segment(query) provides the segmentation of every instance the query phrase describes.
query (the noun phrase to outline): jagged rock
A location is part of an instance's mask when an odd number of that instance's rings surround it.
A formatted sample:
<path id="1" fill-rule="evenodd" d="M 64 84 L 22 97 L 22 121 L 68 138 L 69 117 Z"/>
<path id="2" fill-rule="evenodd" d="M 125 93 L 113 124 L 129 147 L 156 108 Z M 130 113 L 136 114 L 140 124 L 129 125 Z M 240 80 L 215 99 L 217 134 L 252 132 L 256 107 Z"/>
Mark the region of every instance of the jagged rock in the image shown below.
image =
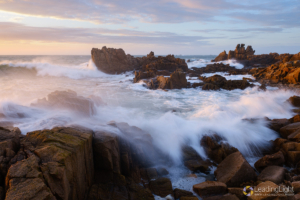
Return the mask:
<path id="1" fill-rule="evenodd" d="M 151 191 L 156 195 L 157 195 L 161 197 L 165 197 L 170 194 L 173 196 L 172 184 L 170 180 L 167 178 L 158 178 L 158 179 L 151 181 L 150 180 L 149 186 Z"/>
<path id="2" fill-rule="evenodd" d="M 219 163 L 226 158 L 230 154 L 238 151 L 236 148 L 232 147 L 227 143 L 223 143 L 225 142 L 219 136 L 215 135 L 213 136 L 205 136 L 201 139 L 200 143 L 201 145 L 204 149 L 208 157 L 212 160 L 217 163 Z"/>
<path id="3" fill-rule="evenodd" d="M 228 56 L 225 50 L 219 54 L 214 60 L 215 62 L 224 61 L 222 60 L 227 60 L 228 58 Z"/>
<path id="4" fill-rule="evenodd" d="M 155 73 L 147 71 L 148 72 L 143 72 L 141 71 L 137 72 L 136 70 L 135 75 L 135 77 L 133 81 L 135 83 L 139 82 L 140 80 L 145 79 L 154 78 L 156 76 Z"/>
<path id="5" fill-rule="evenodd" d="M 51 130 L 36 131 L 28 133 L 22 142 L 25 151 L 29 157 L 25 160 L 18 162 L 11 167 L 6 178 L 7 187 L 10 189 L 7 195 L 15 196 L 16 195 L 22 195 L 22 192 L 27 191 L 28 199 L 36 195 L 43 195 L 40 199 L 50 199 L 53 195 L 60 199 L 84 199 L 87 195 L 90 187 L 91 187 L 94 176 L 94 171 L 92 145 L 92 133 L 73 128 L 65 128 L 59 127 Z M 15 190 L 19 191 L 16 194 Z"/>
<path id="6" fill-rule="evenodd" d="M 205 197 L 209 196 L 225 194 L 227 190 L 227 185 L 221 182 L 213 181 L 205 181 L 205 182 L 194 185 L 193 186 L 193 190 L 201 197 Z"/>
<path id="7" fill-rule="evenodd" d="M 241 185 L 242 183 L 246 182 L 255 181 L 257 177 L 257 176 L 254 170 L 245 159 L 240 152 L 235 152 L 226 157 L 218 166 L 215 172 L 214 173 L 216 177 L 217 181 L 225 183 L 228 187 L 237 187 Z"/>
<path id="8" fill-rule="evenodd" d="M 285 159 L 283 153 L 280 151 L 279 151 L 276 153 L 271 155 L 267 155 L 258 160 L 254 165 L 256 169 L 260 172 L 261 171 L 265 168 L 269 166 L 275 165 L 276 166 L 283 166 L 284 162 L 285 164 Z"/>
<path id="9" fill-rule="evenodd" d="M 37 103 L 30 104 L 33 106 L 46 108 L 51 109 L 59 109 L 57 110 L 65 109 L 75 113 L 80 114 L 87 116 L 90 116 L 96 113 L 96 109 L 94 103 L 91 99 L 80 96 L 77 95 L 77 93 L 71 90 L 66 90 L 68 91 L 56 91 L 49 94 L 47 98 L 39 99 L 38 98 Z"/>
<path id="10" fill-rule="evenodd" d="M 203 85 L 202 90 L 219 90 L 220 88 L 216 85 L 209 83 L 207 83 Z"/>
<path id="11" fill-rule="evenodd" d="M 285 168 L 277 166 L 268 166 L 260 173 L 258 177 L 258 181 L 262 181 L 262 182 L 266 181 L 270 181 L 276 184 L 279 184 L 283 182 L 286 170 L 285 169 Z"/>
<path id="12" fill-rule="evenodd" d="M 156 79 L 155 83 L 152 83 L 152 86 L 149 88 L 152 89 L 180 89 L 185 88 L 187 87 L 187 83 L 186 74 L 182 72 L 178 71 L 174 71 L 170 76 L 171 77 L 158 76 Z"/>
<path id="13" fill-rule="evenodd" d="M 279 62 L 271 65 L 266 68 L 258 69 L 254 72 L 253 76 L 258 80 L 263 81 L 267 81 L 271 83 L 296 84 L 299 82 L 299 72 L 300 61 L 295 61 L 293 62 L 287 62 L 283 63 Z"/>
<path id="14" fill-rule="evenodd" d="M 188 146 L 183 146 L 182 149 L 182 156 L 184 164 L 188 169 L 194 172 L 200 171 L 201 172 L 208 173 L 206 172 L 210 171 L 210 166 L 211 168 L 212 164 L 209 160 L 204 161 L 200 156 L 192 147 Z"/>
<path id="15" fill-rule="evenodd" d="M 106 46 L 105 46 L 101 49 L 93 48 L 91 52 L 91 57 L 93 61 L 99 70 L 109 74 L 116 74 L 122 73 L 127 71 L 131 71 L 138 68 L 140 63 L 139 60 L 128 54 L 126 55 L 123 49 L 106 48 Z"/>

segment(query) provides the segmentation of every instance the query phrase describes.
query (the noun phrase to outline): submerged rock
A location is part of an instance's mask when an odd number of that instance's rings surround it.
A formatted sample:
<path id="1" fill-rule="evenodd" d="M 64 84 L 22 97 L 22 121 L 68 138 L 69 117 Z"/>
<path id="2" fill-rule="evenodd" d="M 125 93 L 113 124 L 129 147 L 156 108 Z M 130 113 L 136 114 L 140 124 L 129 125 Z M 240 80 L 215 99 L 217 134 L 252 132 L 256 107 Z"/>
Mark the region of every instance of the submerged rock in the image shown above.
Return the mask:
<path id="1" fill-rule="evenodd" d="M 31 104 L 31 106 L 41 107 L 51 109 L 55 109 L 62 110 L 60 109 L 68 110 L 72 112 L 86 116 L 90 116 L 96 113 L 96 108 L 93 99 L 100 105 L 102 100 L 100 97 L 92 96 L 91 95 L 91 99 L 80 96 L 78 96 L 76 92 L 71 90 L 66 90 L 68 91 L 56 91 L 51 93 L 46 97 L 48 98 L 38 99 L 36 103 Z"/>

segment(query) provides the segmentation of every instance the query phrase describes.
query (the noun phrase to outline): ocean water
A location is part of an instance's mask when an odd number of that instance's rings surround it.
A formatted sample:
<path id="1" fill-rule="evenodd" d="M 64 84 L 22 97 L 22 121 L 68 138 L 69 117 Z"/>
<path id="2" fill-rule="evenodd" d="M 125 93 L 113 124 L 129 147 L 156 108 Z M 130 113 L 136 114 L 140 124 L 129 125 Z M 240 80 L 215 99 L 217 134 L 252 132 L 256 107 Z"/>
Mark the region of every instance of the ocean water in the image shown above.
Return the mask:
<path id="1" fill-rule="evenodd" d="M 204 158 L 207 158 L 199 142 L 202 136 L 216 133 L 221 136 L 231 145 L 239 149 L 249 160 L 260 153 L 261 149 L 270 145 L 269 141 L 278 137 L 277 133 L 267 128 L 263 117 L 276 118 L 289 118 L 293 116 L 292 107 L 286 100 L 296 92 L 294 91 L 268 87 L 266 91 L 259 91 L 258 86 L 241 90 L 237 89 L 232 91 L 221 90 L 217 91 L 204 91 L 200 88 L 194 88 L 164 91 L 147 89 L 142 81 L 135 84 L 132 81 L 134 77 L 133 72 L 117 75 L 109 75 L 97 70 L 89 56 L 0 56 L 0 110 L 6 117 L 0 119 L 0 123 L 9 121 L 21 129 L 22 133 L 64 125 L 77 124 L 96 130 L 108 128 L 107 123 L 111 121 L 124 122 L 138 127 L 148 132 L 153 138 L 154 144 L 164 153 L 169 155 L 176 164 L 181 165 L 181 146 L 187 144 L 191 146 Z M 73 90 L 79 95 L 86 97 L 93 95 L 101 97 L 106 104 L 97 107 L 96 114 L 89 116 L 76 115 L 70 111 L 66 110 L 40 109 L 30 105 L 38 100 L 57 90 Z M 192 181 L 181 174 L 189 173 L 177 166 L 169 170 L 173 185 L 186 189 L 191 189 L 193 183 L 204 181 L 203 177 Z M 177 56 L 189 60 L 188 67 L 205 67 L 215 56 L 203 56 Z M 217 73 L 223 75 L 228 79 L 238 80 L 244 77 L 254 78 L 250 75 L 226 76 L 226 73 Z M 226 62 L 237 68 L 244 67 L 232 60 Z M 196 78 L 192 77 L 190 82 L 201 82 Z M 244 119 L 257 118 L 255 122 Z M 206 74 L 207 77 L 214 74 Z"/>

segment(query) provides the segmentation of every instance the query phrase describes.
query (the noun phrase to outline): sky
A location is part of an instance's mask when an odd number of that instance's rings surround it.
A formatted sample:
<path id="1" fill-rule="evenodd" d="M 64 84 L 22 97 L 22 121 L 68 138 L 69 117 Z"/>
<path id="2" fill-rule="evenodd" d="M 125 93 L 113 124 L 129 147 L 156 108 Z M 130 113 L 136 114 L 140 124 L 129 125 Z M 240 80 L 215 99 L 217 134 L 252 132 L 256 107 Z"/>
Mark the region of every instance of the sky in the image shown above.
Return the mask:
<path id="1" fill-rule="evenodd" d="M 92 48 L 101 48 L 105 46 L 115 48 L 123 48 L 125 52 L 135 55 L 144 55 L 152 51 L 161 55 L 171 54 L 180 55 L 216 55 L 225 50 L 233 50 L 238 43 L 243 43 L 247 45 L 252 45 L 257 54 L 274 52 L 283 53 L 300 53 L 300 0 L 159 0 L 152 0 L 148 1 L 140 0 L 28 0 L 0 0 L 0 55 L 89 55 Z"/>

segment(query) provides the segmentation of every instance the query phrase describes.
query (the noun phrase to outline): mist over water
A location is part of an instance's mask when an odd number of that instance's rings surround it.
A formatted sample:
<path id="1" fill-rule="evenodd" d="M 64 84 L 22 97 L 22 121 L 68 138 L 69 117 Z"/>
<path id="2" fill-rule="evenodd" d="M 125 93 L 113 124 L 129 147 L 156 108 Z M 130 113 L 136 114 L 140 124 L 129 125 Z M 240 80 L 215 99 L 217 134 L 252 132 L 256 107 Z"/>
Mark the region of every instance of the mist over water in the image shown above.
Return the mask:
<path id="1" fill-rule="evenodd" d="M 181 145 L 188 144 L 193 147 L 202 157 L 207 157 L 199 143 L 202 136 L 216 133 L 225 139 L 228 143 L 237 148 L 246 156 L 250 157 L 258 154 L 261 149 L 268 146 L 270 140 L 277 138 L 276 133 L 266 127 L 266 123 L 263 119 L 264 117 L 275 118 L 292 118 L 292 106 L 285 101 L 296 92 L 288 90 L 280 90 L 276 88 L 270 88 L 266 91 L 258 91 L 257 87 L 230 91 L 223 90 L 219 91 L 203 91 L 199 88 L 163 91 L 159 90 L 149 90 L 143 86 L 143 82 L 133 84 L 132 80 L 135 76 L 131 72 L 119 75 L 107 75 L 97 70 L 89 56 L 0 56 L 0 112 L 6 116 L 0 118 L 0 122 L 12 122 L 25 134 L 30 131 L 74 124 L 82 125 L 95 130 L 111 128 L 106 124 L 111 121 L 124 122 L 138 127 L 151 134 L 155 145 L 166 154 L 170 155 L 174 162 L 181 163 Z M 75 113 L 70 110 L 39 108 L 30 105 L 57 90 L 61 91 L 72 90 L 81 96 L 86 97 L 93 95 L 101 97 L 106 104 L 97 106 L 95 114 L 90 116 L 83 116 Z M 214 56 L 203 58 L 205 56 L 187 56 L 182 58 L 191 59 L 188 67 L 204 67 Z M 239 79 L 252 76 L 248 75 L 227 76 L 223 75 L 228 79 Z M 229 61 L 231 65 L 240 68 L 239 64 Z M 259 120 L 244 120 L 256 117 Z M 193 82 L 201 81 L 194 78 Z M 205 74 L 209 76 L 213 74 Z"/>

